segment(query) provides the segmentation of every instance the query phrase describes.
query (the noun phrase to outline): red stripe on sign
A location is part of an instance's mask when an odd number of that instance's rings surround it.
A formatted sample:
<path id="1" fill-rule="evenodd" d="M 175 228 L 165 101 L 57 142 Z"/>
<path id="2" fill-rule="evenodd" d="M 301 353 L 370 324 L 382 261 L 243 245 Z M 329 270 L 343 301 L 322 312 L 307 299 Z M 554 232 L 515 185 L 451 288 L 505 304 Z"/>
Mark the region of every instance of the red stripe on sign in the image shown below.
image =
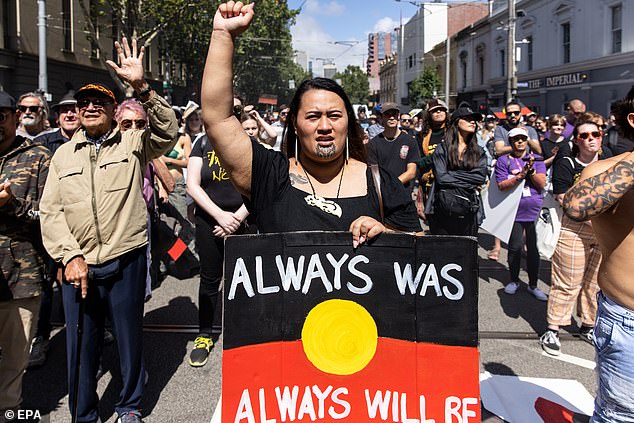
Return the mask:
<path id="1" fill-rule="evenodd" d="M 316 368 L 306 357 L 301 341 L 275 342 L 223 350 L 222 423 L 277 422 L 291 421 L 304 423 L 341 421 L 350 422 L 403 422 L 418 421 L 455 422 L 460 421 L 474 423 L 480 421 L 479 364 L 477 348 L 438 345 L 379 338 L 375 355 L 366 367 L 354 374 L 343 376 L 325 373 Z"/>
<path id="2" fill-rule="evenodd" d="M 175 261 L 177 261 L 187 248 L 187 245 L 179 238 L 178 237 L 174 244 L 168 251 L 169 256 Z"/>

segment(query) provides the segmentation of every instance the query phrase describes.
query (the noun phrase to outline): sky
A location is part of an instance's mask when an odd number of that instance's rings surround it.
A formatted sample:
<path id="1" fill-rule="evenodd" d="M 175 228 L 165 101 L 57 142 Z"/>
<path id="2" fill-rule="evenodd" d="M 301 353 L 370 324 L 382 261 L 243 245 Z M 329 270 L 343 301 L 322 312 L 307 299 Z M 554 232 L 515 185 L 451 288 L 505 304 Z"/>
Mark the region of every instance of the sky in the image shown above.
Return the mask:
<path id="1" fill-rule="evenodd" d="M 344 70 L 346 66 L 351 64 L 365 69 L 368 49 L 367 40 L 368 34 L 374 32 L 388 32 L 399 26 L 399 20 L 402 12 L 404 24 L 416 11 L 416 7 L 406 1 L 399 3 L 394 0 L 342 0 L 338 1 L 330 0 L 288 0 L 289 9 L 298 9 L 301 5 L 301 11 L 296 20 L 296 24 L 291 28 L 294 49 L 307 52 L 309 59 L 313 61 L 313 72 L 315 76 L 323 76 L 322 69 L 323 62 L 315 58 L 334 59 L 338 71 Z M 336 41 L 359 42 L 355 45 L 334 44 Z"/>

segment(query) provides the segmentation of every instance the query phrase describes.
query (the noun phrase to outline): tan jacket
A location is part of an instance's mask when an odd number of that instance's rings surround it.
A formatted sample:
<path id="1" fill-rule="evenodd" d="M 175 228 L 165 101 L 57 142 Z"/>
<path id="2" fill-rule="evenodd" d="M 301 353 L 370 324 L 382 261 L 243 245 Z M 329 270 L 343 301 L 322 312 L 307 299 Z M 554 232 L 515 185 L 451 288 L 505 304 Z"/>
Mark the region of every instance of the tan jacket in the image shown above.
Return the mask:
<path id="1" fill-rule="evenodd" d="M 75 256 L 83 256 L 88 264 L 100 264 L 147 244 L 147 209 L 142 195 L 143 179 L 146 164 L 152 159 L 171 149 L 176 140 L 178 125 L 174 112 L 161 96 L 154 96 L 143 105 L 148 113 L 150 128 L 145 130 L 128 130 L 122 134 L 116 125 L 97 153 L 94 144 L 86 140 L 84 130 L 80 128 L 71 140 L 60 147 L 53 157 L 40 205 L 40 219 L 44 246 L 52 257 L 65 265 Z"/>

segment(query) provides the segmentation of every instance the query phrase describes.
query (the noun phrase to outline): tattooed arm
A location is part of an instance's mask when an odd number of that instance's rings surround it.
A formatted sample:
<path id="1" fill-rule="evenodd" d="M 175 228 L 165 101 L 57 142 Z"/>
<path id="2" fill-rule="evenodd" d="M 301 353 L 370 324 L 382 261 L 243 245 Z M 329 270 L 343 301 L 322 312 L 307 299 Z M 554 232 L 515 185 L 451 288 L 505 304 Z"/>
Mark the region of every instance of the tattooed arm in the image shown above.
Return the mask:
<path id="1" fill-rule="evenodd" d="M 563 200 L 563 207 L 567 216 L 576 221 L 586 221 L 603 213 L 613 206 L 629 191 L 634 187 L 634 153 L 627 153 L 608 160 L 598 161 L 587 167 L 581 175 L 580 181 L 567 191 Z"/>

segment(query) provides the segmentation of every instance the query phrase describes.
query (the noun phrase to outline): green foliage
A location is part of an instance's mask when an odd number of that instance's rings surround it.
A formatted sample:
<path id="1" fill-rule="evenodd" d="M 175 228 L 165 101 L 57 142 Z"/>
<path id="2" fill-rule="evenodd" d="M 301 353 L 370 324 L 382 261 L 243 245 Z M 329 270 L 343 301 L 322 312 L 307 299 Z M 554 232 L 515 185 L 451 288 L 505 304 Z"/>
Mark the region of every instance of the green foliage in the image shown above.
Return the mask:
<path id="1" fill-rule="evenodd" d="M 409 92 L 410 108 L 422 108 L 429 99 L 433 98 L 440 88 L 441 85 L 439 76 L 435 68 L 430 67 L 426 67 L 422 73 L 413 81 L 409 85 Z"/>
<path id="2" fill-rule="evenodd" d="M 341 79 L 341 84 L 353 104 L 366 104 L 369 96 L 369 83 L 367 74 L 358 66 L 348 65 L 344 71 L 336 73 L 333 78 L 334 80 Z"/>
<path id="3" fill-rule="evenodd" d="M 144 44 L 158 43 L 162 50 L 160 54 L 173 63 L 180 63 L 184 67 L 188 95 L 195 97 L 199 90 L 213 24 L 213 18 L 221 0 L 97 0 L 108 3 L 120 35 L 135 36 Z M 294 80 L 296 85 L 309 76 L 293 62 L 290 27 L 299 11 L 289 9 L 285 0 L 258 0 L 256 4 L 256 14 L 249 30 L 236 40 L 236 49 L 234 57 L 235 90 L 249 102 L 257 101 L 260 94 L 276 94 L 280 103 L 289 101 L 293 91 L 289 89 L 289 80 Z M 100 49 L 108 53 L 111 48 L 102 37 Z M 111 34 L 111 29 L 100 27 L 100 33 Z"/>

